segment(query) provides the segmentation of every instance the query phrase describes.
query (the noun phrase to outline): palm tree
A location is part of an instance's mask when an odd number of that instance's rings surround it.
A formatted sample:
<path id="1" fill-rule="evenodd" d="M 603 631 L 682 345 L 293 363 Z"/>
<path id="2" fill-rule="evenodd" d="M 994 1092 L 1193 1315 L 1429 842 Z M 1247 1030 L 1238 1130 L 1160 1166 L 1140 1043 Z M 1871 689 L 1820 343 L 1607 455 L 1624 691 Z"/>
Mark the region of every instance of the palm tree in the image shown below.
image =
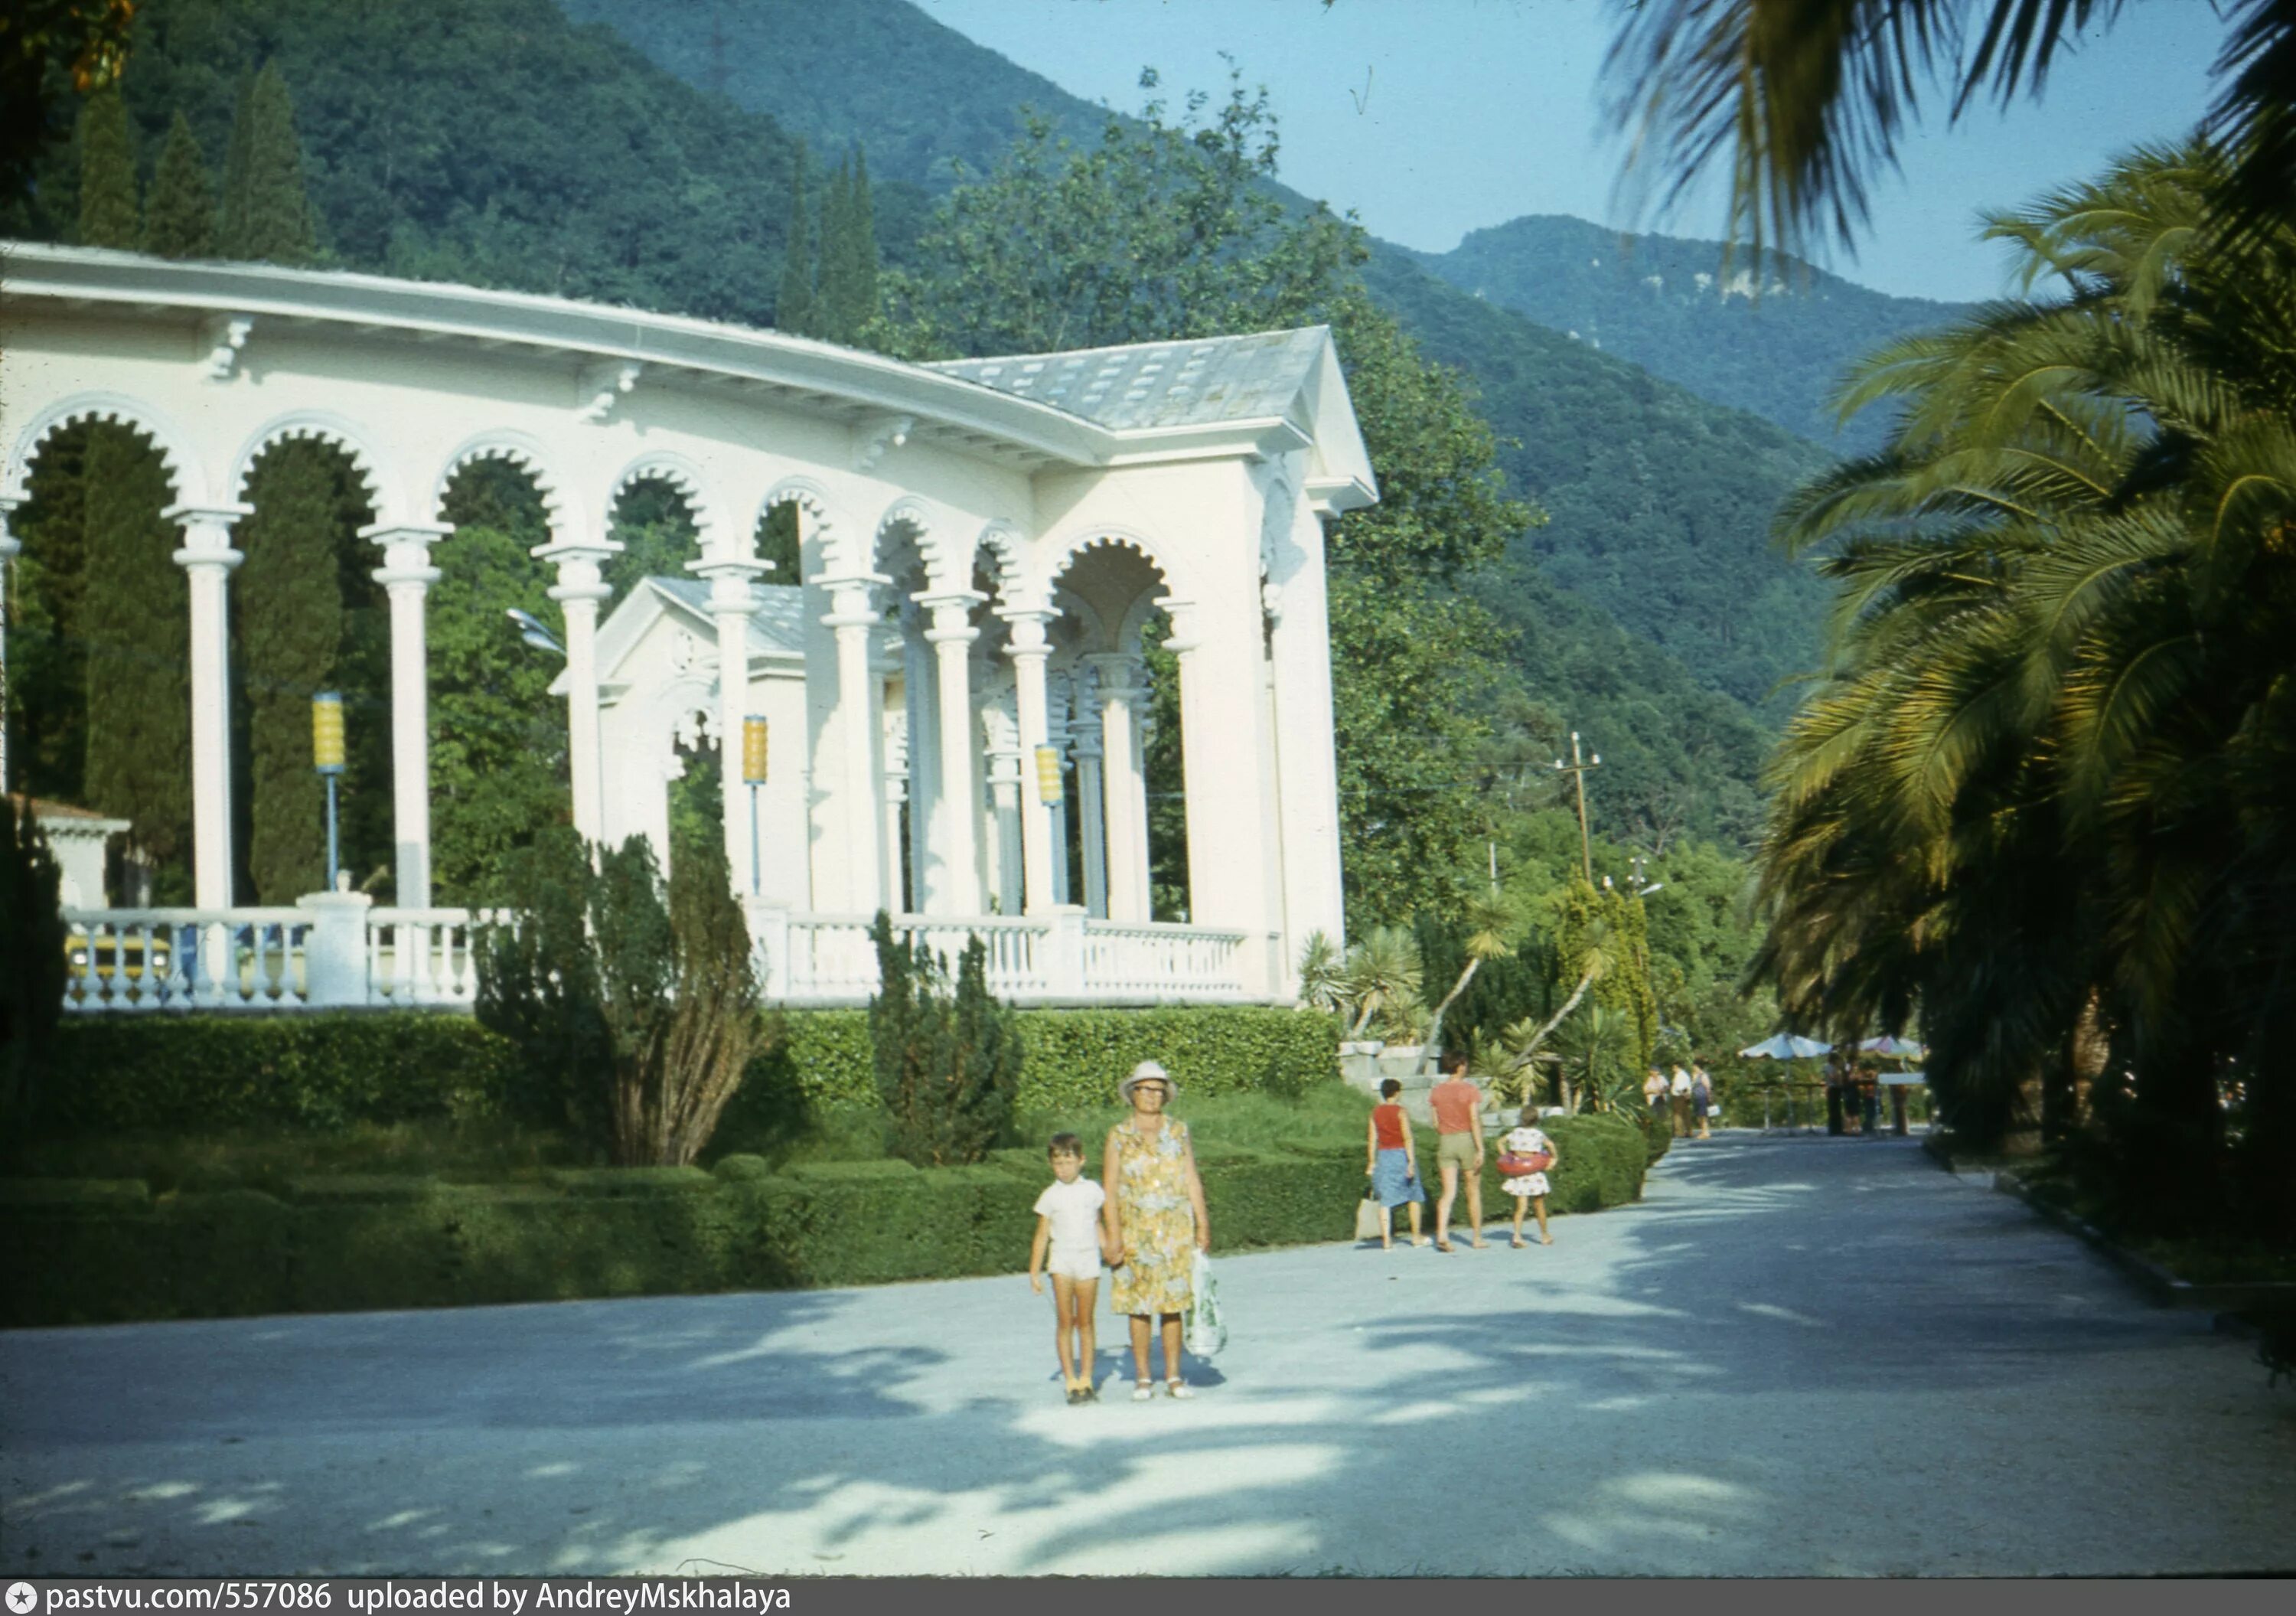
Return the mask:
<path id="1" fill-rule="evenodd" d="M 1309 934 L 1304 944 L 1299 967 L 1300 1000 L 1318 1011 L 1338 1013 L 1344 1010 L 1348 997 L 1346 967 L 1342 955 L 1328 935 L 1317 929 Z"/>
<path id="2" fill-rule="evenodd" d="M 1418 1070 L 1423 1072 L 1439 1041 L 1444 1015 L 1464 991 L 1484 962 L 1505 956 L 1513 950 L 1508 936 L 1521 925 L 1520 907 L 1511 898 L 1496 890 L 1486 895 L 1470 896 L 1464 905 L 1464 918 L 1469 930 L 1464 947 L 1467 960 L 1458 978 L 1431 1014 L 1428 1035 L 1423 1046 Z"/>
<path id="3" fill-rule="evenodd" d="M 2122 13 L 2126 0 L 1642 0 L 1627 12 L 1606 60 L 1612 119 L 1633 130 L 1635 157 L 1653 162 L 1664 201 L 1678 201 L 1718 161 L 1728 165 L 1732 184 L 1732 240 L 1797 250 L 1818 234 L 1849 242 L 1868 217 L 1867 179 L 1892 164 L 1899 131 L 1919 114 L 1923 83 L 1945 80 L 1955 117 L 1980 98 L 2006 105 L 2022 93 L 2040 94 L 2060 48 Z M 2203 129 L 2235 159 L 2211 203 L 2243 242 L 2288 221 L 2296 193 L 2296 0 L 2226 0 L 2226 37 L 2213 70 L 2220 87 Z"/>
<path id="4" fill-rule="evenodd" d="M 1606 1005 L 1591 1005 L 1564 1024 L 1554 1034 L 1562 1086 L 1560 1099 L 1565 1109 L 1576 1111 L 1578 1099 L 1589 1099 L 1598 1110 L 1622 1109 L 1622 1096 L 1629 1091 L 1637 1092 L 1632 1058 L 1635 1033 L 1632 1016 Z"/>
<path id="5" fill-rule="evenodd" d="M 2031 1120 L 2045 1083 L 2077 1088 L 2116 1053 L 2136 1070 L 2152 1122 L 2214 1150 L 2226 1063 L 2276 1054 L 2276 1029 L 2295 1022 L 2296 953 L 2281 905 L 2296 896 L 2296 831 L 2289 809 L 2296 710 L 2284 649 L 2296 628 L 2296 225 L 2283 223 L 2235 251 L 2208 226 L 2231 206 L 2234 165 L 2198 145 L 2136 153 L 2097 183 L 2070 187 L 1990 222 L 1988 234 L 2018 245 L 2038 299 L 1987 307 L 1955 328 L 1904 339 L 1867 359 L 1843 389 L 1844 411 L 1885 401 L 1901 411 L 1892 443 L 1804 487 L 1782 514 L 1779 535 L 1792 550 L 1829 546 L 1821 569 L 1840 585 L 1827 663 L 1776 756 L 1759 885 L 1770 927 L 1758 964 L 1792 1018 L 1824 1028 L 1900 1027 L 1920 1005 L 1939 1096 L 1954 1125 L 1983 1135 Z"/>
<path id="6" fill-rule="evenodd" d="M 1422 965 L 1416 943 L 1410 931 L 1398 927 L 1378 927 L 1349 948 L 1347 955 L 1346 992 L 1357 1006 L 1357 1018 L 1348 1032 L 1350 1039 L 1357 1038 L 1376 1019 L 1394 1019 L 1408 1006 L 1417 1004 L 1422 986 Z"/>

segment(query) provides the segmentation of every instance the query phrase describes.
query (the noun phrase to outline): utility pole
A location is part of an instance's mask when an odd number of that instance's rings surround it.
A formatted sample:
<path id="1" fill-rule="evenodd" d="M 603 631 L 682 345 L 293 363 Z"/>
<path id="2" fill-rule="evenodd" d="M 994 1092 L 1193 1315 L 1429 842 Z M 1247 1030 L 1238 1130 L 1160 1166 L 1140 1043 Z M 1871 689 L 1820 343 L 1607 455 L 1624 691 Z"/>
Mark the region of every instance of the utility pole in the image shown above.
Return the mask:
<path id="1" fill-rule="evenodd" d="M 1584 780 L 1586 773 L 1601 764 L 1599 754 L 1582 759 L 1579 734 L 1571 731 L 1571 760 L 1567 766 L 1559 757 L 1553 765 L 1556 771 L 1568 774 L 1573 777 L 1576 789 L 1577 808 L 1582 840 L 1582 873 L 1588 885 L 1592 886 L 1591 849 Z"/>

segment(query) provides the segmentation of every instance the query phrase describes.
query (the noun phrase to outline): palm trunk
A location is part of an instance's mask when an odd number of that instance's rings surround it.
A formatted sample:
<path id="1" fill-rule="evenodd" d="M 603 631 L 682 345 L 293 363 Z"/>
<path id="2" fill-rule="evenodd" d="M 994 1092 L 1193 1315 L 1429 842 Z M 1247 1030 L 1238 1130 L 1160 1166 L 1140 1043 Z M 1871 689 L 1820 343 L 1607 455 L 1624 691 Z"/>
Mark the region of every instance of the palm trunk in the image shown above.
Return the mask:
<path id="1" fill-rule="evenodd" d="M 1464 990 L 1482 962 L 1479 956 L 1471 956 L 1464 969 L 1453 987 L 1433 1011 L 1417 1064 L 1414 1068 L 1414 1076 L 1423 1075 L 1431 1053 L 1439 1043 L 1445 1013 Z"/>
<path id="2" fill-rule="evenodd" d="M 1570 997 L 1550 1019 L 1537 1029 L 1514 1056 L 1514 1065 L 1517 1070 L 1529 1066 L 1539 1047 L 1554 1029 L 1577 1008 L 1597 974 L 1594 970 L 1584 974 Z"/>

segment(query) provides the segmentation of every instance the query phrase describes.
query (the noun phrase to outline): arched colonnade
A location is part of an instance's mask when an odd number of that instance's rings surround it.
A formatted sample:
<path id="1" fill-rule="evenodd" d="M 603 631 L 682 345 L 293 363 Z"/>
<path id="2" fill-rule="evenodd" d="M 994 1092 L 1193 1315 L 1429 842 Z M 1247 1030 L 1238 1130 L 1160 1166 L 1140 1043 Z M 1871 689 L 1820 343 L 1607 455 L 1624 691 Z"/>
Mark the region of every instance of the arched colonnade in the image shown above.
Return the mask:
<path id="1" fill-rule="evenodd" d="M 920 367 L 768 332 L 513 294 L 264 267 L 170 263 L 90 250 L 5 247 L 7 373 L 0 395 L 0 562 L 14 551 L 4 525 L 43 443 L 73 422 L 112 420 L 147 436 L 167 466 L 190 591 L 194 885 L 203 910 L 231 906 L 227 635 L 234 537 L 257 460 L 283 439 L 321 439 L 349 457 L 373 507 L 368 528 L 390 613 L 394 838 L 400 906 L 428 904 L 430 832 L 424 600 L 455 541 L 442 508 L 455 477 L 479 460 L 507 461 L 535 485 L 549 522 L 550 596 L 562 614 L 572 820 L 594 838 L 616 832 L 603 728 L 599 634 L 615 502 L 641 481 L 674 488 L 697 532 L 688 570 L 705 585 L 729 864 L 748 869 L 751 838 L 737 757 L 742 720 L 758 697 L 758 624 L 778 612 L 802 643 L 802 723 L 775 726 L 771 775 L 796 816 L 774 848 L 776 882 L 752 923 L 793 961 L 883 905 L 945 919 L 1149 921 L 1143 636 L 1161 613 L 1179 669 L 1192 927 L 1231 937 L 1227 971 L 1237 997 L 1283 998 L 1306 933 L 1342 931 L 1321 521 L 1375 495 L 1328 335 L 1322 331 Z M 798 509 L 800 577 L 775 578 L 754 543 L 763 515 L 783 504 Z M 1037 759 L 1048 747 L 1067 784 L 1057 807 L 1039 800 Z M 1094 998 L 1090 982 L 1046 980 L 1034 997 Z M 1069 815 L 1079 815 L 1080 868 L 1070 868 Z"/>

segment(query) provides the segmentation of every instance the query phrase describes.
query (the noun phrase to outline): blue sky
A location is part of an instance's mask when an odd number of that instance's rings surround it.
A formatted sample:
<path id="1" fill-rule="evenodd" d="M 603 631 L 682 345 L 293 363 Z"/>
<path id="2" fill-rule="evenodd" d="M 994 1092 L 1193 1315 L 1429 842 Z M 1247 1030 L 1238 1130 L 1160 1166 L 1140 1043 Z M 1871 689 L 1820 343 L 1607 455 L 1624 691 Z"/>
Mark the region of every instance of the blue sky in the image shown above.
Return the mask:
<path id="1" fill-rule="evenodd" d="M 1603 0 L 1341 0 L 1327 11 L 1318 0 L 916 0 L 926 13 L 1081 96 L 1135 108 L 1140 68 L 1154 63 L 1175 103 L 1186 87 L 1224 85 L 1223 49 L 1234 55 L 1250 82 L 1267 84 L 1282 120 L 1283 178 L 1300 191 L 1357 210 L 1373 233 L 1417 249 L 1447 250 L 1467 231 L 1529 213 L 1557 213 L 1700 237 L 1720 234 L 1719 193 L 1710 193 L 1670 218 L 1636 217 L 1616 193 L 1624 145 L 1599 129 L 1597 72 L 1612 28 Z M 2053 72 L 2045 99 L 1998 114 L 1988 105 L 1948 127 L 1940 99 L 1902 152 L 1904 177 L 1884 175 L 1874 189 L 1874 223 L 1853 258 L 1835 252 L 1828 266 L 1864 284 L 1901 295 L 1972 299 L 2004 290 L 1997 250 L 1974 242 L 1972 215 L 2087 175 L 2128 145 L 2181 135 L 2208 102 L 2207 68 L 2222 35 L 2208 0 L 2137 0 L 2112 31 L 2092 38 Z"/>

